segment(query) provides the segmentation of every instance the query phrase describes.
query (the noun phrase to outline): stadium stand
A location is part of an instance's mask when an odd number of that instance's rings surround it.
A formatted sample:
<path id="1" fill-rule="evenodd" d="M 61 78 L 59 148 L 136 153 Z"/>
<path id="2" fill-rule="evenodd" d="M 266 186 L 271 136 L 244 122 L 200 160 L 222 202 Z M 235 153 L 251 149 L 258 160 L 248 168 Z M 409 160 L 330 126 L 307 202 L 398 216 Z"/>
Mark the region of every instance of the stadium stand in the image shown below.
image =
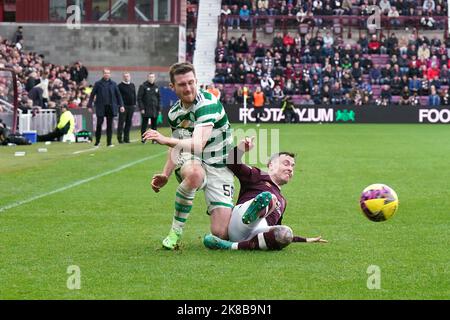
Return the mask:
<path id="1" fill-rule="evenodd" d="M 279 86 L 285 95 L 292 95 L 294 103 L 303 103 L 311 97 L 315 104 L 342 104 L 353 103 L 357 105 L 372 104 L 387 105 L 393 103 L 407 105 L 450 104 L 448 91 L 450 59 L 450 41 L 447 28 L 447 2 L 442 0 L 364 0 L 250 1 L 223 0 L 220 21 L 221 34 L 216 50 L 216 72 L 213 80 L 224 92 L 227 102 L 233 102 L 240 86 L 245 85 L 252 91 L 260 84 L 265 74 L 274 81 L 272 86 L 266 86 L 266 95 L 272 97 L 274 88 Z M 368 19 L 379 10 L 380 20 Z M 377 28 L 371 26 L 374 22 L 379 24 Z"/>
<path id="2" fill-rule="evenodd" d="M 196 34 L 197 23 L 198 7 L 198 0 L 192 0 L 187 2 L 187 27 L 186 50 L 186 60 L 192 63 L 193 61 L 193 54 L 195 50 Z"/>
<path id="3" fill-rule="evenodd" d="M 0 38 L 0 67 L 5 67 L 14 69 L 17 73 L 19 82 L 18 91 L 19 95 L 18 100 L 18 106 L 24 113 L 29 111 L 36 112 L 42 108 L 50 109 L 55 108 L 63 104 L 67 104 L 69 108 L 86 107 L 91 88 L 87 81 L 88 73 L 87 69 L 78 61 L 70 65 L 56 65 L 46 61 L 44 56 L 34 52 L 24 52 L 15 42 Z"/>

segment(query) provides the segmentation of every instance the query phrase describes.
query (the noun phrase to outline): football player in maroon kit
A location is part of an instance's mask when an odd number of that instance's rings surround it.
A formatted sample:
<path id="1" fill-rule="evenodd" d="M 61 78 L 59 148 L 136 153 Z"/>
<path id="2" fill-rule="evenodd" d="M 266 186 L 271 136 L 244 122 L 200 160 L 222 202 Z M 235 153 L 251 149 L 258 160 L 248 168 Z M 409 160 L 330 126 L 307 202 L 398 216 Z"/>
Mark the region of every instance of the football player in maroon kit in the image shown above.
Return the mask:
<path id="1" fill-rule="evenodd" d="M 210 234 L 206 235 L 203 240 L 204 245 L 211 249 L 254 250 L 279 250 L 294 242 L 315 242 L 324 243 L 328 242 L 320 237 L 308 238 L 293 235 L 291 228 L 281 224 L 287 202 L 281 192 L 281 187 L 289 182 L 293 178 L 295 163 L 295 155 L 288 152 L 281 152 L 273 154 L 268 161 L 268 171 L 264 172 L 258 168 L 242 164 L 241 159 L 243 155 L 254 147 L 252 138 L 247 137 L 229 154 L 227 165 L 240 181 L 240 191 L 237 203 L 233 210 L 228 229 L 229 240 L 224 240 Z"/>

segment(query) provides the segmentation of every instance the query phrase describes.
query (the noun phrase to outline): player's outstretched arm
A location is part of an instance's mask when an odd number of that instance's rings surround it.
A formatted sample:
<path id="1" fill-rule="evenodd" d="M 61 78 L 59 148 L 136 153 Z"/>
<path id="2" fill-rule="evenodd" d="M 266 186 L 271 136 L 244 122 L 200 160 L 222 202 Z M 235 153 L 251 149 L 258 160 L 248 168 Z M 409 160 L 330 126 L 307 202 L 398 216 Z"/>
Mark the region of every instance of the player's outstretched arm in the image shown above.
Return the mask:
<path id="1" fill-rule="evenodd" d="M 182 152 L 201 153 L 212 133 L 213 128 L 213 124 L 210 125 L 196 126 L 192 134 L 192 138 L 184 139 L 180 140 L 172 137 L 167 137 L 163 135 L 159 132 L 155 130 L 150 129 L 145 132 L 142 136 L 145 140 L 151 140 L 155 141 L 160 144 L 169 146 L 169 147 L 184 150 Z"/>
<path id="2" fill-rule="evenodd" d="M 152 178 L 151 185 L 152 188 L 156 193 L 160 191 L 161 188 L 165 186 L 176 165 L 175 166 L 174 157 L 174 153 L 173 155 L 174 150 L 173 148 L 169 148 L 166 162 L 164 167 L 162 173 L 155 174 Z"/>
<path id="3" fill-rule="evenodd" d="M 321 237 L 321 236 L 309 238 L 305 237 L 298 236 L 294 236 L 292 243 L 293 242 L 298 242 L 315 243 L 327 243 L 329 242 Z"/>
<path id="4" fill-rule="evenodd" d="M 328 241 L 324 239 L 323 240 L 321 236 L 317 236 L 319 237 L 307 238 L 306 237 L 306 242 L 309 243 L 328 243 Z"/>
<path id="5" fill-rule="evenodd" d="M 229 154 L 227 160 L 227 167 L 237 176 L 240 181 L 251 181 L 254 177 L 259 175 L 259 171 L 253 167 L 248 165 L 242 164 L 242 158 L 245 153 L 253 149 L 254 145 L 253 141 L 255 137 L 247 137 L 240 142 Z"/>
<path id="6" fill-rule="evenodd" d="M 246 137 L 241 141 L 237 147 L 240 151 L 245 152 L 247 152 L 253 149 L 254 147 L 254 142 L 255 136 L 251 136 L 253 137 Z"/>

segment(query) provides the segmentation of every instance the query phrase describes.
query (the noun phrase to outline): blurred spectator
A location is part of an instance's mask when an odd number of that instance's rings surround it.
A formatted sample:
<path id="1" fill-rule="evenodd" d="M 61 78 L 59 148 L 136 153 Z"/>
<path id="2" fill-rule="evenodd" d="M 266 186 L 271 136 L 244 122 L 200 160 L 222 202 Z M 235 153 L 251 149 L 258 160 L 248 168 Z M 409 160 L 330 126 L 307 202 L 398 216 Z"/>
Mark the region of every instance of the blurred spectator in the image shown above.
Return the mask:
<path id="1" fill-rule="evenodd" d="M 281 101 L 284 97 L 284 93 L 280 85 L 276 85 L 273 91 L 273 95 L 272 96 L 275 103 L 281 102 Z"/>
<path id="2" fill-rule="evenodd" d="M 312 100 L 310 95 L 305 95 L 303 100 L 300 101 L 300 105 L 307 105 L 309 106 L 314 105 L 314 101 Z"/>
<path id="3" fill-rule="evenodd" d="M 380 97 L 376 102 L 377 105 L 384 106 L 384 107 L 390 105 L 392 97 L 392 96 L 389 85 L 383 85 L 382 88 L 380 95 Z"/>
<path id="4" fill-rule="evenodd" d="M 256 62 L 260 62 L 262 63 L 266 54 L 266 50 L 263 45 L 263 43 L 259 42 L 261 43 L 258 43 L 254 53 L 255 59 Z"/>
<path id="5" fill-rule="evenodd" d="M 243 5 L 239 12 L 240 25 L 242 26 L 242 25 L 250 29 L 252 28 L 252 22 L 250 14 L 251 13 L 247 5 Z"/>
<path id="6" fill-rule="evenodd" d="M 2 119 L 0 119 L 0 144 L 6 143 L 5 142 L 8 136 L 9 132 L 9 131 L 5 123 L 4 124 Z"/>
<path id="7" fill-rule="evenodd" d="M 441 100 L 441 104 L 445 106 L 449 106 L 450 104 L 450 96 L 449 91 L 448 89 L 444 89 L 443 91 L 442 89 Z"/>
<path id="8" fill-rule="evenodd" d="M 237 44 L 237 52 L 240 53 L 248 53 L 249 49 L 247 39 L 245 34 L 242 34 L 240 38 L 238 39 Z"/>
<path id="9" fill-rule="evenodd" d="M 252 103 L 254 108 L 257 126 L 258 128 L 260 125 L 260 118 L 262 115 L 264 111 L 264 106 L 266 102 L 266 98 L 263 91 L 261 91 L 261 86 L 257 85 L 256 90 L 253 94 L 253 99 Z"/>
<path id="10" fill-rule="evenodd" d="M 82 81 L 87 79 L 88 77 L 88 70 L 84 67 L 80 61 L 78 61 L 74 63 L 74 64 L 70 69 L 70 78 L 78 84 L 80 84 Z"/>
<path id="11" fill-rule="evenodd" d="M 271 98 L 272 94 L 272 91 L 275 85 L 275 83 L 273 79 L 271 78 L 269 74 L 265 73 L 263 76 L 263 77 L 260 82 L 261 89 L 264 91 L 265 95 L 269 98 Z"/>
<path id="12" fill-rule="evenodd" d="M 233 95 L 234 99 L 234 102 L 238 104 L 242 104 L 244 103 L 244 99 L 243 90 L 242 86 L 238 86 Z"/>
<path id="13" fill-rule="evenodd" d="M 213 83 L 207 86 L 207 90 L 205 90 L 215 96 L 219 101 L 221 97 L 221 93 L 219 89 L 215 87 L 215 86 Z"/>
<path id="14" fill-rule="evenodd" d="M 376 54 L 380 53 L 380 51 L 381 43 L 377 40 L 377 36 L 373 34 L 371 40 L 368 45 L 368 50 L 369 54 Z"/>
<path id="15" fill-rule="evenodd" d="M 433 86 L 431 86 L 430 89 L 430 94 L 428 98 L 428 105 L 431 106 L 438 106 L 441 104 L 440 97 L 437 93 L 436 88 Z"/>
<path id="16" fill-rule="evenodd" d="M 379 4 L 377 5 L 380 7 L 381 11 L 382 14 L 387 15 L 390 9 L 391 9 L 391 5 L 389 1 L 390 0 L 380 0 Z"/>
<path id="17" fill-rule="evenodd" d="M 410 103 L 410 92 L 407 86 L 402 89 L 401 97 L 400 95 L 399 105 L 409 105 Z"/>
<path id="18" fill-rule="evenodd" d="M 281 107 L 281 111 L 283 114 L 285 119 L 285 123 L 293 123 L 297 122 L 297 116 L 295 112 L 295 106 L 292 100 L 291 96 L 285 96 L 282 101 Z"/>
<path id="19" fill-rule="evenodd" d="M 424 0 L 422 8 L 424 13 L 433 13 L 435 10 L 435 4 L 434 0 Z"/>
<path id="20" fill-rule="evenodd" d="M 242 84 L 244 84 L 246 80 L 246 71 L 244 65 L 245 64 L 241 64 L 243 63 L 239 64 L 237 69 L 235 70 L 234 75 L 235 82 Z"/>
<path id="21" fill-rule="evenodd" d="M 37 107 L 35 106 L 42 108 L 44 107 L 43 94 L 44 91 L 41 84 L 38 84 L 29 91 L 28 96 L 31 99 L 33 107 Z"/>
<path id="22" fill-rule="evenodd" d="M 231 14 L 232 13 L 228 5 L 223 5 L 221 9 L 221 14 L 222 20 L 223 18 L 225 22 L 225 26 L 229 28 L 232 28 L 233 22 L 231 18 L 229 17 Z"/>
<path id="23" fill-rule="evenodd" d="M 218 63 L 224 63 L 228 55 L 228 50 L 227 48 L 222 41 L 219 41 L 218 45 L 215 50 L 215 62 Z M 220 61 L 219 62 L 219 57 L 222 56 L 224 60 Z"/>

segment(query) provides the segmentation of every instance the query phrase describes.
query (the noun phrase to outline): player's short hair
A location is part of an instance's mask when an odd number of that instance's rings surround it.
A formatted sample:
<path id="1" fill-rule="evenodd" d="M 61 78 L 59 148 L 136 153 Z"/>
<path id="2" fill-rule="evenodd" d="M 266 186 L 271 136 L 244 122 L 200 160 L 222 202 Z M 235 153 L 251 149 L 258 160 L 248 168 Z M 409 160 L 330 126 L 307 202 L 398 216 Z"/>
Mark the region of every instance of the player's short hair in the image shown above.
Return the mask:
<path id="1" fill-rule="evenodd" d="M 285 155 L 291 157 L 295 159 L 296 155 L 296 154 L 290 152 L 282 151 L 284 152 L 280 152 L 272 154 L 268 161 L 267 166 L 269 166 L 269 164 L 277 158 L 281 156 L 281 155 Z"/>
<path id="2" fill-rule="evenodd" d="M 191 63 L 187 62 L 179 62 L 181 63 L 176 63 L 171 66 L 169 71 L 170 79 L 171 83 L 174 84 L 175 82 L 174 76 L 179 75 L 185 74 L 191 72 L 195 75 L 195 69 L 193 65 Z"/>

